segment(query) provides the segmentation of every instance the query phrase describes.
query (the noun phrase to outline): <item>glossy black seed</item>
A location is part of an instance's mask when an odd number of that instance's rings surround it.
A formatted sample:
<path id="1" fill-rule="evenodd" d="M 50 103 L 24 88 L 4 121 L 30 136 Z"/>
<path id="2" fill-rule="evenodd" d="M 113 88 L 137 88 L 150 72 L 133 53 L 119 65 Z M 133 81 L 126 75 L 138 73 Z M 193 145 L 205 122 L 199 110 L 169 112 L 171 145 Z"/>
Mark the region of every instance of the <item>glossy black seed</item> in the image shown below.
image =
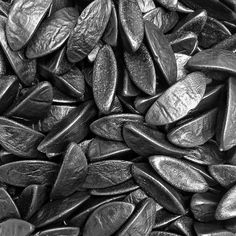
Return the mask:
<path id="1" fill-rule="evenodd" d="M 36 30 L 39 25 L 49 9 L 50 5 L 52 4 L 52 0 L 43 1 L 37 0 L 36 1 L 28 0 L 27 1 L 23 0 L 19 1 L 14 1 L 14 2 L 9 13 L 6 29 L 7 40 L 11 48 L 15 51 L 22 49 L 29 41 L 32 37 Z"/>
<path id="2" fill-rule="evenodd" d="M 189 236 L 194 235 L 193 222 L 194 222 L 193 219 L 187 216 L 182 216 L 182 217 L 178 219 L 174 222 L 170 224 L 171 225 L 167 227 L 167 230 L 187 236 Z"/>
<path id="3" fill-rule="evenodd" d="M 195 12 L 191 13 L 177 24 L 177 25 L 174 29 L 175 32 L 180 32 L 178 33 L 185 31 L 191 31 L 196 34 L 198 35 L 201 32 L 205 25 L 207 20 L 207 11 L 205 10 L 196 10 Z"/>
<path id="4" fill-rule="evenodd" d="M 8 193 L 4 188 L 0 188 L 0 220 L 2 221 L 6 219 L 12 218 L 16 218 L 16 219 L 21 217 L 19 212 L 14 202 L 11 197 Z"/>
<path id="5" fill-rule="evenodd" d="M 54 126 L 50 132 L 40 144 L 38 147 L 38 150 L 45 153 L 51 157 L 59 154 L 63 152 L 64 148 L 71 142 L 75 141 L 79 142 L 85 138 L 88 133 L 89 129 L 88 125 L 95 116 L 96 114 L 96 110 L 92 101 L 89 101 L 82 104 L 76 109 L 63 118 L 58 124 Z"/>
<path id="6" fill-rule="evenodd" d="M 153 0 L 144 0 L 146 1 L 141 0 L 137 0 L 139 6 L 142 13 L 145 13 L 150 11 L 154 9 L 155 8 L 155 4 Z"/>
<path id="7" fill-rule="evenodd" d="M 147 198 L 148 198 L 148 197 L 144 191 L 139 188 L 139 189 L 136 190 L 127 195 L 124 199 L 125 202 L 128 202 L 133 204 L 136 205 L 142 201 L 143 200 Z M 160 206 L 159 204 L 160 208 L 163 208 Z"/>
<path id="8" fill-rule="evenodd" d="M 36 61 L 34 60 L 29 60 L 25 58 L 23 51 L 19 51 L 15 52 L 9 47 L 6 36 L 5 31 L 6 18 L 0 16 L 0 44 L 14 71 L 24 85 L 29 86 L 31 86 L 34 82 L 35 84 L 36 66 Z"/>
<path id="9" fill-rule="evenodd" d="M 142 13 L 136 0 L 123 0 L 119 1 L 119 16 L 121 36 L 123 41 L 123 44 L 126 50 L 130 52 L 134 52 L 138 50 L 143 40 L 144 34 L 144 29 L 143 22 Z"/>
<path id="10" fill-rule="evenodd" d="M 228 37 L 224 40 L 223 40 L 214 46 L 212 47 L 215 49 L 223 49 L 227 50 L 234 51 L 236 50 L 236 34 L 234 34 Z"/>
<path id="11" fill-rule="evenodd" d="M 51 106 L 53 99 L 53 90 L 51 84 L 47 82 L 41 82 L 36 86 L 30 89 L 21 97 L 6 111 L 4 115 L 8 117 L 13 117 L 29 119 L 36 120 L 43 118 L 48 112 Z"/>
<path id="12" fill-rule="evenodd" d="M 234 93 L 236 86 L 236 82 L 234 77 L 230 77 L 227 82 L 227 94 L 226 107 L 221 108 L 218 118 L 218 124 L 217 122 L 218 127 L 216 136 L 219 147 L 220 150 L 223 151 L 228 150 L 234 146 L 235 146 L 236 142 L 236 138 L 233 131 L 234 130 L 236 126 L 235 122 L 233 118 L 231 118 L 235 116 L 235 112 L 234 105 L 236 100 L 235 91 Z M 224 117 L 221 119 L 222 115 Z"/>
<path id="13" fill-rule="evenodd" d="M 44 135 L 40 133 L 21 124 L 9 119 L 2 117 L 0 117 L 0 143 L 6 150 L 15 155 L 18 156 L 26 158 L 35 158 L 40 157 L 40 153 L 38 152 L 37 147 L 44 137 Z"/>
<path id="14" fill-rule="evenodd" d="M 93 93 L 94 99 L 98 108 L 101 113 L 106 114 L 111 110 L 112 103 L 114 99 L 117 83 L 118 74 L 117 69 L 117 65 L 115 56 L 111 47 L 107 45 L 106 45 L 100 49 L 97 55 L 93 70 L 93 83 L 92 85 L 93 89 Z"/>
<path id="15" fill-rule="evenodd" d="M 211 165 L 223 163 L 226 161 L 224 153 L 220 152 L 217 144 L 213 141 L 210 141 L 205 144 L 197 147 L 193 149 L 188 153 L 184 156 L 184 158 L 193 162 L 196 163 L 203 165 Z"/>
<path id="16" fill-rule="evenodd" d="M 208 189 L 208 185 L 205 180 L 203 176 L 197 171 L 192 168 L 185 162 L 184 161 L 169 157 L 165 156 L 161 156 L 155 155 L 157 156 L 153 156 L 149 157 L 149 162 L 156 172 L 166 181 L 173 186 L 183 191 L 192 192 L 206 192 Z"/>
<path id="17" fill-rule="evenodd" d="M 152 198 L 148 198 L 144 200 L 137 206 L 137 207 L 136 211 L 134 213 L 115 235 L 118 236 L 131 235 L 135 235 L 139 234 L 142 235 L 149 235 L 153 227 L 155 220 L 156 211 L 155 202 Z"/>
<path id="18" fill-rule="evenodd" d="M 121 202 L 115 201 L 116 202 L 107 203 L 103 205 L 98 208 L 91 214 L 86 223 L 84 228 L 83 235 L 86 236 L 94 235 L 95 236 L 107 236 L 111 235 L 117 231 L 125 222 L 131 215 L 133 213 L 134 209 L 134 205 L 130 203 Z"/>
<path id="19" fill-rule="evenodd" d="M 146 114 L 145 119 L 146 122 L 151 125 L 163 125 L 167 124 L 172 123 L 187 115 L 191 109 L 193 109 L 198 105 L 202 98 L 205 92 L 206 84 L 206 76 L 200 72 L 196 72 L 187 75 L 184 79 L 179 81 L 173 85 L 163 93 L 149 109 Z"/>
<path id="20" fill-rule="evenodd" d="M 75 216 L 74 216 L 70 219 L 69 220 L 69 224 L 78 227 L 82 227 L 86 221 L 93 211 L 104 204 L 115 201 L 119 201 L 123 199 L 124 197 L 124 195 L 119 195 L 110 197 L 112 196 L 106 197 L 102 196 L 102 197 L 95 196 L 91 196 L 82 206 L 77 209 Z"/>
<path id="21" fill-rule="evenodd" d="M 175 146 L 168 142 L 169 141 L 165 138 L 165 134 L 156 129 L 151 128 L 144 124 L 135 123 L 131 123 L 127 122 L 124 126 L 123 131 L 123 136 L 126 143 L 128 147 L 130 147 L 132 150 L 140 155 L 144 156 L 148 156 L 158 154 L 168 155 L 173 156 L 178 158 L 183 157 L 183 156 L 188 154 L 188 151 Z"/>
<path id="22" fill-rule="evenodd" d="M 55 236 L 59 235 L 68 236 L 78 236 L 80 231 L 80 229 L 76 227 L 56 227 L 58 228 L 54 228 L 41 231 L 35 235 L 40 236 Z"/>
<path id="23" fill-rule="evenodd" d="M 133 179 L 130 179 L 120 184 L 115 185 L 111 187 L 104 188 L 98 189 L 94 189 L 90 191 L 90 194 L 96 196 L 109 196 L 125 194 L 126 192 L 126 194 L 139 188 L 139 186 L 135 183 Z"/>
<path id="24" fill-rule="evenodd" d="M 57 222 L 61 220 L 65 220 L 68 216 L 75 212 L 77 208 L 85 202 L 89 197 L 88 193 L 78 192 L 70 196 L 61 200 L 57 200 L 49 202 L 42 206 L 40 210 L 30 219 L 30 222 L 38 228 L 40 228 L 51 224 L 52 223 Z"/>
<path id="25" fill-rule="evenodd" d="M 95 134 L 103 138 L 104 138 L 116 141 L 123 141 L 122 133 L 122 129 L 125 122 L 137 122 L 141 123 L 143 121 L 143 117 L 139 115 L 134 114 L 130 114 L 126 113 L 128 114 L 118 114 L 106 116 L 99 119 L 90 124 L 90 130 Z"/>
<path id="26" fill-rule="evenodd" d="M 232 165 L 226 165 L 220 164 L 218 165 L 212 165 L 209 167 L 209 171 L 211 175 L 218 183 L 224 187 L 229 188 L 233 186 L 236 182 L 236 166 Z"/>
<path id="27" fill-rule="evenodd" d="M 88 167 L 88 171 L 85 179 L 82 185 L 85 188 L 95 188 L 99 188 L 97 189 L 103 188 L 110 187 L 121 183 L 124 182 L 132 177 L 131 174 L 131 167 L 132 163 L 127 161 L 110 160 L 108 161 L 103 161 L 89 164 Z"/>
<path id="28" fill-rule="evenodd" d="M 197 193 L 192 196 L 190 206 L 191 211 L 193 214 L 195 219 L 201 222 L 211 222 L 215 220 L 215 213 L 220 197 L 215 194 L 211 193 Z"/>
<path id="29" fill-rule="evenodd" d="M 201 145 L 205 143 L 215 135 L 216 124 L 216 120 L 218 111 L 217 107 L 193 119 L 187 121 L 173 129 L 167 134 L 168 140 L 172 143 L 178 146 L 185 148 L 195 147 Z"/>
<path id="30" fill-rule="evenodd" d="M 88 147 L 88 150 L 87 155 L 90 161 L 93 162 L 99 161 L 107 159 L 118 159 L 123 157 L 124 158 L 128 158 L 128 156 L 133 156 L 133 152 L 132 151 L 124 142 L 114 141 L 107 140 L 99 138 L 94 138 L 90 143 Z"/>
<path id="31" fill-rule="evenodd" d="M 181 53 L 189 55 L 191 55 L 197 50 L 198 42 L 198 36 L 194 33 L 190 31 L 184 32 L 186 31 L 184 31 L 179 33 L 177 32 L 173 33 L 166 36 L 172 48 L 175 53 Z"/>
<path id="32" fill-rule="evenodd" d="M 177 7 L 178 3 L 178 1 L 176 0 L 155 0 L 155 3 L 159 5 L 159 4 L 168 9 L 171 10 L 175 11 Z"/>
<path id="33" fill-rule="evenodd" d="M 156 213 L 156 217 L 155 224 L 153 228 L 155 230 L 160 230 L 164 229 L 173 222 L 180 218 L 182 216 L 178 214 L 174 214 L 164 209 L 158 209 Z"/>
<path id="34" fill-rule="evenodd" d="M 175 26 L 179 19 L 179 17 L 177 13 L 172 11 L 166 11 L 164 8 L 158 7 L 151 10 L 148 12 L 143 16 L 144 20 L 146 20 L 150 21 L 156 25 L 163 33 L 167 33 L 169 31 Z"/>
<path id="35" fill-rule="evenodd" d="M 148 47 L 153 58 L 156 68 L 161 71 L 167 84 L 171 85 L 175 83 L 176 82 L 177 72 L 177 67 L 174 54 L 168 42 L 166 37 L 163 34 L 158 28 L 158 27 L 151 22 L 145 20 L 144 25 L 145 32 L 145 36 L 147 41 Z"/>
<path id="36" fill-rule="evenodd" d="M 220 22 L 214 18 L 208 17 L 205 25 L 199 36 L 199 46 L 203 47 L 204 48 L 209 48 L 218 43 L 219 43 L 227 38 L 231 35 L 230 31 Z"/>
<path id="37" fill-rule="evenodd" d="M 235 54 L 229 51 L 221 49 L 207 49 L 196 54 L 189 60 L 187 64 L 187 68 L 192 71 L 206 70 L 209 71 L 220 71 L 234 75 L 236 74 L 236 68 L 235 64 L 236 56 Z"/>
<path id="38" fill-rule="evenodd" d="M 52 130 L 53 126 L 54 126 L 61 121 L 64 117 L 77 108 L 76 106 L 68 105 L 51 105 L 50 109 L 45 117 L 41 120 L 40 121 L 40 128 L 41 132 L 46 133 L 47 133 Z"/>
<path id="39" fill-rule="evenodd" d="M 16 76 L 2 76 L 0 79 L 0 112 L 1 114 L 7 110 L 12 104 L 17 94 L 19 87 L 19 83 Z M 0 70 L 1 72 L 1 68 Z"/>
<path id="40" fill-rule="evenodd" d="M 150 107 L 162 93 L 161 89 L 160 91 L 157 91 L 156 95 L 152 96 L 143 96 L 141 95 L 136 97 L 134 101 L 134 105 L 137 111 L 138 110 L 141 114 L 145 114 Z"/>
<path id="41" fill-rule="evenodd" d="M 207 10 L 208 14 L 211 16 L 217 18 L 215 19 L 223 20 L 231 22 L 235 22 L 236 18 L 236 13 L 220 1 L 216 0 L 210 0 L 206 2 L 207 1 L 201 0 L 181 0 L 181 2 L 182 2 L 188 6 L 193 9 L 203 9 Z"/>
<path id="42" fill-rule="evenodd" d="M 78 12 L 73 8 L 63 8 L 57 11 L 41 24 L 28 45 L 26 51 L 26 56 L 29 58 L 36 58 L 44 56 L 53 52 L 65 43 L 69 36 L 77 20 L 78 16 Z M 53 41 L 48 39 L 53 38 Z"/>
<path id="43" fill-rule="evenodd" d="M 118 36 L 118 18 L 116 9 L 114 4 L 112 1 L 112 6 L 110 18 L 109 20 L 103 36 L 102 39 L 103 41 L 111 46 L 115 47 L 117 46 Z"/>
<path id="44" fill-rule="evenodd" d="M 44 161 L 30 160 L 26 160 L 28 161 L 21 161 L 11 162 L 0 166 L 0 179 L 1 181 L 14 186 L 25 187 L 32 184 L 51 185 L 55 180 L 57 174 L 59 170 L 59 165 L 52 162 Z"/>
<path id="45" fill-rule="evenodd" d="M 185 214 L 186 211 L 184 206 L 184 202 L 182 197 L 180 193 L 179 193 L 171 186 L 167 183 L 165 182 L 153 171 L 152 170 L 148 164 L 144 163 L 137 163 L 139 164 L 134 164 L 132 168 L 132 174 L 135 180 L 140 187 L 151 197 L 166 209 L 174 213 L 179 214 Z"/>
<path id="46" fill-rule="evenodd" d="M 194 229 L 197 235 L 198 236 L 208 236 L 210 233 L 210 235 L 219 236 L 223 236 L 221 235 L 227 236 L 231 236 L 235 235 L 231 232 L 225 229 L 222 225 L 217 222 L 211 223 L 203 223 L 195 222 L 194 225 Z"/>
<path id="47" fill-rule="evenodd" d="M 32 216 L 32 215 L 36 213 L 48 199 L 49 190 L 47 186 L 45 185 L 29 185 L 24 189 L 19 197 L 16 202 L 17 205 L 19 209 L 21 215 L 24 220 L 29 220 Z"/>
<path id="48" fill-rule="evenodd" d="M 96 45 L 102 36 L 105 30 L 107 24 L 109 20 L 111 12 L 111 0 L 95 0 L 83 10 L 77 21 L 77 23 L 69 38 L 67 45 L 67 56 L 70 62 L 74 63 L 80 61 L 86 57 L 92 50 Z"/>
<path id="49" fill-rule="evenodd" d="M 156 81 L 156 74 L 154 64 L 150 55 L 146 47 L 142 44 L 138 50 L 134 53 L 130 53 L 126 52 L 124 54 L 124 58 L 128 72 L 129 72 L 130 78 L 139 89 L 145 93 L 149 95 L 155 95 L 156 91 L 157 82 Z M 139 68 L 138 70 L 136 69 Z"/>
<path id="50" fill-rule="evenodd" d="M 64 198 L 70 195 L 74 192 L 76 191 L 76 187 L 81 183 L 83 182 L 86 176 L 87 172 L 87 160 L 85 155 L 80 147 L 80 146 L 75 143 L 72 143 L 67 147 L 66 152 L 60 170 L 51 191 L 50 197 L 51 199 L 55 199 Z"/>
<path id="51" fill-rule="evenodd" d="M 4 236 L 15 236 L 17 233 L 17 236 L 24 236 L 29 235 L 33 232 L 35 228 L 34 225 L 31 224 L 25 221 L 18 219 L 9 219 L 5 221 L 4 221 L 1 223 L 0 224 L 1 235 Z"/>

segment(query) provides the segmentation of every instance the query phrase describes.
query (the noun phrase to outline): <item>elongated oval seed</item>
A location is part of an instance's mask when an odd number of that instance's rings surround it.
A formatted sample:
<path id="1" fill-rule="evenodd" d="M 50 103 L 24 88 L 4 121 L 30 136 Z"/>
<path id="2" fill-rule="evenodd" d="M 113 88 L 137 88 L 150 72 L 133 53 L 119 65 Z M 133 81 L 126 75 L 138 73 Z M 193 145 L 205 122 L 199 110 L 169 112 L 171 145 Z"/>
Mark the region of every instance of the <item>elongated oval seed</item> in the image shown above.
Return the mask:
<path id="1" fill-rule="evenodd" d="M 93 93 L 96 104 L 100 111 L 105 114 L 109 112 L 111 108 L 114 98 L 116 89 L 118 73 L 117 70 L 117 66 L 115 56 L 110 46 L 106 45 L 101 49 L 100 50 L 97 55 L 94 67 L 93 76 Z"/>
<path id="2" fill-rule="evenodd" d="M 233 186 L 229 191 L 225 193 L 225 194 L 220 201 L 217 207 L 215 214 L 215 218 L 218 220 L 223 220 L 230 219 L 236 217 L 236 186 Z"/>
<path id="3" fill-rule="evenodd" d="M 123 0 L 119 1 L 119 18 L 121 26 L 121 30 L 123 31 L 122 36 L 123 42 L 125 47 L 127 51 L 134 52 L 138 50 L 143 40 L 144 34 L 144 28 L 143 24 L 142 13 L 136 0 Z"/>
<path id="4" fill-rule="evenodd" d="M 193 169 L 188 164 L 183 161 L 173 158 L 165 156 L 156 156 L 158 155 L 149 157 L 149 161 L 152 166 L 159 175 L 168 182 L 175 187 L 181 190 L 189 192 L 206 192 L 208 189 L 208 185 L 203 177 L 200 173 Z"/>
<path id="5" fill-rule="evenodd" d="M 178 81 L 177 83 L 173 85 L 162 94 L 150 108 L 147 112 L 145 118 L 146 122 L 151 125 L 163 125 L 167 124 L 172 123 L 184 117 L 193 109 L 198 105 L 202 98 L 205 92 L 206 86 L 206 76 L 200 72 L 196 72 L 188 75 L 182 80 Z"/>
<path id="6" fill-rule="evenodd" d="M 85 225 L 83 233 L 84 236 L 109 236 L 116 232 L 125 222 L 131 215 L 133 213 L 134 209 L 134 205 L 130 203 L 120 202 L 110 202 L 112 203 L 107 203 L 101 206 L 94 211 L 90 216 Z"/>
<path id="7" fill-rule="evenodd" d="M 214 136 L 215 132 L 216 124 L 216 116 L 218 111 L 216 107 L 215 109 L 209 111 L 199 116 L 184 123 L 184 124 L 177 127 L 170 131 L 167 136 L 169 140 L 169 141 L 178 146 L 183 147 L 193 147 L 201 145 L 205 143 Z"/>

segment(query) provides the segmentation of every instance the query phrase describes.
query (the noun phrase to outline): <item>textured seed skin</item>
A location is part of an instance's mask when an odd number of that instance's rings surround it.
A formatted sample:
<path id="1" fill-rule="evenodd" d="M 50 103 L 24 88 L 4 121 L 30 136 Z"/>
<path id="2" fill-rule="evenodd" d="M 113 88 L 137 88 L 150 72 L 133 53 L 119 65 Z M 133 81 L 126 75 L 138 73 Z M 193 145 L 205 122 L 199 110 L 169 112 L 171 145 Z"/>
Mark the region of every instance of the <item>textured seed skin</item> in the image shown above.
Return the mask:
<path id="1" fill-rule="evenodd" d="M 103 113 L 104 114 L 108 113 L 111 109 L 112 103 L 114 99 L 117 84 L 117 80 L 118 76 L 116 59 L 111 47 L 107 45 L 105 46 L 99 50 L 94 66 L 93 77 L 93 93 L 96 104 L 99 109 L 99 111 Z"/>
<path id="2" fill-rule="evenodd" d="M 56 235 L 71 236 L 78 236 L 80 231 L 80 229 L 76 227 L 57 227 L 55 228 L 54 228 L 46 230 L 41 231 L 36 235 L 39 236 L 46 236 L 50 235 L 52 236 Z"/>
<path id="3" fill-rule="evenodd" d="M 50 185 L 53 183 L 56 176 L 58 172 L 59 165 L 55 163 L 46 161 L 29 160 L 25 161 L 21 161 L 11 162 L 1 166 L 0 169 L 1 170 L 0 177 L 1 181 L 14 186 L 25 187 L 32 184 Z"/>
<path id="4" fill-rule="evenodd" d="M 209 49 L 202 51 L 193 56 L 188 62 L 187 64 L 187 68 L 192 71 L 199 70 L 212 70 L 226 72 L 230 74 L 235 75 L 236 73 L 236 67 L 234 63 L 234 62 L 236 58 L 235 54 L 229 51 L 222 49 L 217 50 L 215 49 Z"/>
<path id="5" fill-rule="evenodd" d="M 129 203 L 120 202 L 116 201 L 118 202 L 108 203 L 107 203 L 101 206 L 94 211 L 90 216 L 85 225 L 84 232 L 83 230 L 83 235 L 88 236 L 92 235 L 97 236 L 108 236 L 114 233 L 119 229 L 121 225 L 123 225 L 133 212 L 134 210 L 134 205 Z"/>
<path id="6" fill-rule="evenodd" d="M 234 108 L 236 100 L 235 91 L 236 86 L 236 82 L 234 77 L 230 77 L 228 80 L 227 85 L 227 97 L 226 106 L 224 110 L 223 120 L 219 120 L 222 115 L 222 113 L 220 113 L 218 124 L 217 141 L 218 141 L 220 150 L 228 150 L 234 146 L 235 146 L 236 142 L 236 138 L 233 131 L 235 129 L 236 125 L 234 119 L 231 118 L 235 116 L 235 110 Z"/>
<path id="7" fill-rule="evenodd" d="M 36 61 L 34 60 L 30 60 L 26 59 L 22 50 L 16 52 L 11 49 L 8 44 L 6 35 L 5 31 L 6 23 L 6 18 L 5 18 L 1 16 L 0 19 L 0 44 L 13 69 L 15 73 L 19 78 L 24 85 L 29 86 L 30 86 L 35 83 L 36 67 Z"/>
<path id="8" fill-rule="evenodd" d="M 205 25 L 200 35 L 199 36 L 199 45 L 204 48 L 209 48 L 216 44 L 221 42 L 227 38 L 231 35 L 231 32 L 219 21 L 211 17 L 208 17 Z"/>
<path id="9" fill-rule="evenodd" d="M 101 118 L 93 122 L 90 126 L 90 130 L 95 134 L 103 138 L 116 141 L 123 141 L 122 132 L 122 130 L 124 123 L 129 121 L 132 122 L 141 122 L 143 121 L 143 117 L 139 115 L 125 113 L 127 114 L 119 114 L 111 115 L 104 117 Z"/>
<path id="10" fill-rule="evenodd" d="M 207 11 L 205 10 L 196 10 L 195 12 L 191 13 L 181 21 L 180 21 L 174 29 L 174 31 L 180 33 L 184 31 L 191 31 L 197 35 L 199 35 L 206 23 L 207 19 Z"/>
<path id="11" fill-rule="evenodd" d="M 177 0 L 155 0 L 155 3 L 159 5 L 159 4 L 166 8 L 170 10 L 176 10 L 178 2 Z"/>
<path id="12" fill-rule="evenodd" d="M 220 164 L 218 165 L 213 165 L 209 166 L 209 171 L 212 176 L 218 183 L 224 187 L 229 188 L 233 186 L 236 182 L 236 169 L 234 165 Z"/>
<path id="13" fill-rule="evenodd" d="M 126 235 L 133 235 L 137 234 L 142 235 L 148 235 L 151 231 L 155 221 L 155 217 L 156 209 L 155 202 L 152 198 L 147 198 L 140 203 L 139 207 L 136 211 L 131 217 L 122 227 L 115 235 L 119 236 Z"/>
<path id="14" fill-rule="evenodd" d="M 169 12 L 164 9 L 165 8 L 158 7 L 151 10 L 148 12 L 143 16 L 144 20 L 146 20 L 150 21 L 156 25 L 163 33 L 167 33 L 169 31 L 175 26 L 179 19 L 179 17 L 177 13 L 175 12 Z"/>
<path id="15" fill-rule="evenodd" d="M 67 56 L 70 62 L 73 63 L 78 62 L 85 58 L 92 50 L 102 36 L 104 32 L 110 16 L 111 12 L 111 0 L 95 0 L 88 6 L 84 10 L 79 17 L 76 26 L 71 34 L 67 44 Z"/>
<path id="16" fill-rule="evenodd" d="M 179 81 L 164 92 L 149 109 L 146 114 L 145 119 L 146 122 L 151 125 L 163 125 L 171 123 L 180 119 L 188 114 L 190 110 L 195 108 L 201 100 L 205 92 L 206 84 L 206 79 L 205 75 L 199 72 L 188 74 L 183 80 Z"/>
<path id="17" fill-rule="evenodd" d="M 18 236 L 22 236 L 29 235 L 33 232 L 35 228 L 34 225 L 31 224 L 25 221 L 18 219 L 9 219 L 7 220 L 2 222 L 0 225 L 1 234 L 4 236 L 15 236 L 17 232 L 17 234 Z"/>
<path id="18" fill-rule="evenodd" d="M 48 199 L 48 187 L 45 185 L 37 185 L 33 184 L 28 186 L 24 189 L 19 197 L 16 202 L 18 207 L 21 214 L 21 217 L 25 220 L 29 220 L 42 206 Z"/>
<path id="19" fill-rule="evenodd" d="M 194 214 L 194 218 L 199 221 L 202 222 L 210 222 L 215 220 L 215 211 L 217 207 L 219 200 L 220 200 L 218 195 L 217 197 L 215 194 L 209 193 L 197 193 L 192 196 L 190 205 L 192 213 Z"/>
<path id="20" fill-rule="evenodd" d="M 7 150 L 17 156 L 33 159 L 32 158 L 40 157 L 41 154 L 37 151 L 37 147 L 44 137 L 44 135 L 39 132 L 38 132 L 23 125 L 12 120 L 8 119 L 4 117 L 0 117 L 0 132 L 1 130 L 0 139 L 0 144 Z"/>
<path id="21" fill-rule="evenodd" d="M 95 163 L 90 164 L 88 167 L 88 171 L 85 179 L 83 183 L 83 187 L 86 188 L 92 189 L 93 188 L 102 188 L 111 187 L 118 184 L 122 183 L 131 178 L 131 167 L 132 163 L 127 161 L 111 160 L 107 161 L 103 161 Z"/>
<path id="22" fill-rule="evenodd" d="M 82 204 L 89 198 L 89 195 L 85 192 L 77 192 L 68 197 L 63 199 L 57 200 L 51 202 L 47 202 L 30 220 L 30 222 L 38 228 L 40 228 L 51 224 L 51 223 L 59 221 L 64 219 L 71 214 Z"/>
<path id="23" fill-rule="evenodd" d="M 144 34 L 144 28 L 143 24 L 142 13 L 136 0 L 122 0 L 120 1 L 119 2 L 119 20 L 121 25 L 122 35 L 123 44 L 127 51 L 132 52 L 134 52 L 138 50 L 143 40 Z"/>
<path id="24" fill-rule="evenodd" d="M 197 1 L 191 0 L 183 0 L 182 2 L 188 6 L 193 9 L 205 9 L 207 10 L 209 15 L 216 18 L 217 19 L 223 20 L 231 22 L 234 22 L 236 18 L 236 16 L 235 12 L 234 12 L 224 4 L 221 1 L 211 0 L 206 3 L 204 0 L 195 0 Z"/>
<path id="25" fill-rule="evenodd" d="M 89 121 L 91 121 L 96 114 L 96 110 L 92 101 L 89 101 L 82 104 L 74 111 L 70 113 L 59 122 L 44 139 L 39 145 L 38 148 L 39 151 L 45 153 L 49 156 L 54 156 L 60 154 L 67 145 L 71 142 L 76 141 L 80 141 L 87 135 L 88 131 L 88 127 L 87 125 Z"/>
<path id="26" fill-rule="evenodd" d="M 235 78 L 236 72 L 236 5 L 235 0 L 48 0 L 43 2 L 36 0 L 0 0 L 0 232 L 0 236 L 188 236 L 233 236 L 236 232 L 236 130 L 234 109 L 236 96 Z"/>
<path id="27" fill-rule="evenodd" d="M 18 103 L 13 104 L 6 112 L 4 115 L 8 117 L 14 117 L 30 119 L 34 120 L 38 120 L 44 117 L 48 112 L 50 108 L 53 101 L 53 89 L 50 83 L 46 82 L 41 82 L 35 87 L 34 87 L 30 90 L 22 97 L 18 100 Z"/>
<path id="28" fill-rule="evenodd" d="M 182 125 L 178 126 L 172 130 L 167 135 L 169 141 L 178 146 L 187 148 L 188 147 L 193 147 L 201 145 L 205 143 L 214 136 L 215 132 L 216 124 L 216 119 L 218 111 L 216 107 L 215 109 L 209 111 L 209 112 L 202 114 L 202 115 L 191 120 L 186 122 Z"/>
<path id="29" fill-rule="evenodd" d="M 50 5 L 52 4 L 52 0 L 47 0 L 42 2 L 39 0 L 35 1 L 29 0 L 26 1 L 20 0 L 15 1 L 10 11 L 6 27 L 6 31 L 7 39 L 11 48 L 15 51 L 22 49 L 32 37 L 36 29 L 49 9 Z"/>
<path id="30" fill-rule="evenodd" d="M 177 147 L 168 142 L 165 138 L 165 135 L 159 131 L 155 129 L 153 129 L 143 124 L 136 123 L 130 123 L 128 122 L 124 125 L 123 130 L 123 134 L 124 140 L 129 147 L 135 152 L 139 154 L 139 155 L 146 156 L 154 155 L 158 153 L 160 154 L 173 156 L 179 158 L 183 157 L 183 156 L 188 154 L 188 151 L 185 150 Z"/>
<path id="31" fill-rule="evenodd" d="M 88 149 L 87 155 L 90 161 L 93 162 L 109 159 L 121 158 L 126 156 L 128 155 L 132 155 L 132 151 L 131 150 L 125 143 L 117 141 L 112 141 L 99 138 L 94 138 L 90 143 Z"/>
<path id="32" fill-rule="evenodd" d="M 185 214 L 185 211 L 183 199 L 179 192 L 178 192 L 167 183 L 162 180 L 155 172 L 150 169 L 150 166 L 145 163 L 138 163 L 132 166 L 132 174 L 134 178 L 137 183 L 143 190 L 145 192 L 156 201 L 161 205 L 171 212 L 175 213 L 176 214 Z"/>
<path id="33" fill-rule="evenodd" d="M 220 201 L 217 207 L 215 214 L 215 218 L 218 220 L 224 220 L 233 218 L 236 216 L 235 201 L 236 187 L 234 186 L 227 192 L 226 192 Z"/>
<path id="34" fill-rule="evenodd" d="M 193 169 L 186 163 L 180 160 L 173 158 L 165 156 L 151 156 L 150 158 L 149 156 L 149 161 L 152 166 L 157 173 L 164 179 L 172 185 L 177 188 L 184 191 L 191 192 L 206 192 L 208 189 L 208 185 L 203 177 L 200 173 Z"/>
<path id="35" fill-rule="evenodd" d="M 166 38 L 163 34 L 158 28 L 158 27 L 151 22 L 145 20 L 144 24 L 145 36 L 147 40 L 148 47 L 153 58 L 156 67 L 160 70 L 164 77 L 167 84 L 171 85 L 175 83 L 176 82 L 177 72 L 177 67 L 174 54 Z"/>
<path id="36" fill-rule="evenodd" d="M 16 76 L 1 76 L 0 83 L 0 114 L 1 114 L 7 110 L 12 104 L 16 96 L 19 89 L 19 81 L 18 81 Z M 1 61 L 0 63 L 1 65 Z M 1 72 L 1 68 L 0 70 Z"/>
<path id="37" fill-rule="evenodd" d="M 145 93 L 149 95 L 155 95 L 156 91 L 157 82 L 156 81 L 156 74 L 154 65 L 151 57 L 146 47 L 142 44 L 138 50 L 134 53 L 130 53 L 126 52 L 124 54 L 124 59 L 131 79 L 138 88 Z M 139 68 L 139 70 L 136 69 Z"/>
<path id="38" fill-rule="evenodd" d="M 39 28 L 33 37 L 28 45 L 26 50 L 26 54 L 27 58 L 36 58 L 44 56 L 53 52 L 59 48 L 68 39 L 69 35 L 75 24 L 78 17 L 77 11 L 73 8 L 64 8 L 56 12 L 45 21 L 43 23 Z M 58 32 L 58 27 L 60 24 L 60 29 Z M 48 39 L 53 38 L 53 41 Z"/>
<path id="39" fill-rule="evenodd" d="M 76 191 L 76 187 L 82 182 L 83 182 L 86 176 L 87 172 L 87 160 L 85 155 L 80 147 L 75 143 L 71 143 L 68 147 L 65 154 L 64 159 L 56 180 L 50 194 L 51 199 L 56 199 L 63 198 L 67 197 Z"/>
<path id="40" fill-rule="evenodd" d="M 103 35 L 103 41 L 107 43 L 109 45 L 113 47 L 115 47 L 117 46 L 118 36 L 118 20 L 117 11 L 113 2 L 112 1 L 112 6 L 110 18 L 108 22 L 107 26 Z"/>
<path id="41" fill-rule="evenodd" d="M 20 218 L 20 214 L 14 202 L 8 193 L 4 188 L 0 188 L 0 209 L 1 213 L 0 220 L 2 221 L 9 218 L 13 218 L 17 219 Z"/>

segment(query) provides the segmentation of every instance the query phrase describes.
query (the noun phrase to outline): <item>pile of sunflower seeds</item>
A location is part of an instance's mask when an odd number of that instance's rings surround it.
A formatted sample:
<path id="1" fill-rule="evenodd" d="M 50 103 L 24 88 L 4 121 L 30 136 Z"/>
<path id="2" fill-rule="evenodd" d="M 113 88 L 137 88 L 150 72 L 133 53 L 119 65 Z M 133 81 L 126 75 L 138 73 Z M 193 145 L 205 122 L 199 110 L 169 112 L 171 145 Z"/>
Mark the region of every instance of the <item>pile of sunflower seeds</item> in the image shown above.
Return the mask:
<path id="1" fill-rule="evenodd" d="M 236 235 L 236 22 L 236 0 L 19 0 L 0 0 L 0 236 L 231 236 Z"/>

